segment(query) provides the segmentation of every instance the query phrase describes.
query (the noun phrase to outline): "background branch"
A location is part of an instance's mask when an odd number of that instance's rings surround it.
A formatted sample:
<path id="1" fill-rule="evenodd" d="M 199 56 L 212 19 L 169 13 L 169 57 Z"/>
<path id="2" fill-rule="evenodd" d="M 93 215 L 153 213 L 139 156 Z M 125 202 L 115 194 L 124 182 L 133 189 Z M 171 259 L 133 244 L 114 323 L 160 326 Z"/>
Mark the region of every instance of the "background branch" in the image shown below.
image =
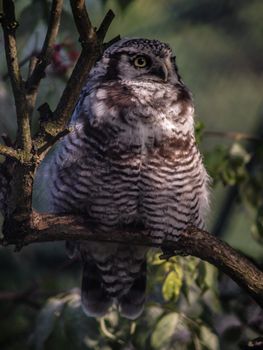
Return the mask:
<path id="1" fill-rule="evenodd" d="M 237 141 L 246 140 L 252 141 L 263 142 L 263 138 L 262 138 L 258 136 L 246 133 L 238 132 L 219 131 L 213 131 L 205 130 L 203 134 L 204 134 L 205 137 L 220 137 L 229 139 Z"/>

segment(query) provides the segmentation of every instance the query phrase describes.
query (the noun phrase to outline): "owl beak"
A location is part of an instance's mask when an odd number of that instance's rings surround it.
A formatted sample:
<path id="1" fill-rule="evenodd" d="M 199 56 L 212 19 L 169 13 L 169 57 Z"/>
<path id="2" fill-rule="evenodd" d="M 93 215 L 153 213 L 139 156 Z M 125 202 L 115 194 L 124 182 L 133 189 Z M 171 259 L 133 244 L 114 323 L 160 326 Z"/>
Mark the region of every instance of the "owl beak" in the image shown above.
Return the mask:
<path id="1" fill-rule="evenodd" d="M 158 74 L 157 75 L 165 82 L 169 81 L 168 80 L 169 73 L 168 69 L 166 65 L 162 63 L 159 68 L 158 70 Z"/>
<path id="2" fill-rule="evenodd" d="M 168 81 L 169 71 L 166 65 L 164 63 L 163 67 L 164 79 L 163 77 L 164 82 L 167 82 Z"/>

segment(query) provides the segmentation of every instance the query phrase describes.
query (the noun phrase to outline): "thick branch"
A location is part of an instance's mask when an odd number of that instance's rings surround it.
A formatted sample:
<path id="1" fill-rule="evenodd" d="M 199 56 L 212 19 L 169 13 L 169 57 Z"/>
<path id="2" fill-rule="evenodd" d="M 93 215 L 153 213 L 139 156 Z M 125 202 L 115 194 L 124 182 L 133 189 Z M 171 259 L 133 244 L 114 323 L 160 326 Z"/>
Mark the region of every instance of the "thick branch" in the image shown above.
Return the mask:
<path id="1" fill-rule="evenodd" d="M 195 228 L 189 228 L 186 232 L 182 232 L 179 239 L 170 237 L 166 239 L 162 243 L 153 237 L 149 231 L 137 228 L 131 229 L 120 228 L 120 231 L 109 234 L 98 232 L 92 223 L 85 221 L 84 217 L 72 216 L 62 216 L 47 214 L 40 214 L 34 213 L 31 219 L 31 225 L 27 230 L 22 241 L 17 231 L 20 227 L 11 225 L 6 226 L 5 229 L 9 234 L 3 244 L 14 244 L 21 247 L 30 243 L 64 240 L 85 240 L 134 245 L 138 245 L 151 247 L 160 248 L 164 251 L 164 256 L 167 257 L 174 255 L 189 255 L 197 257 L 210 263 L 227 274 L 253 297 L 262 308 L 263 306 L 263 272 L 258 269 L 253 263 L 228 245 L 209 233 L 205 231 Z"/>
<path id="2" fill-rule="evenodd" d="M 63 6 L 63 0 L 53 0 L 51 9 L 50 16 L 48 23 L 48 27 L 44 43 L 41 52 L 38 56 L 36 65 L 31 75 L 28 80 L 26 85 L 29 93 L 33 90 L 37 89 L 40 81 L 45 75 L 45 71 L 46 67 L 50 64 L 54 45 L 57 36 L 60 23 L 61 14 Z"/>

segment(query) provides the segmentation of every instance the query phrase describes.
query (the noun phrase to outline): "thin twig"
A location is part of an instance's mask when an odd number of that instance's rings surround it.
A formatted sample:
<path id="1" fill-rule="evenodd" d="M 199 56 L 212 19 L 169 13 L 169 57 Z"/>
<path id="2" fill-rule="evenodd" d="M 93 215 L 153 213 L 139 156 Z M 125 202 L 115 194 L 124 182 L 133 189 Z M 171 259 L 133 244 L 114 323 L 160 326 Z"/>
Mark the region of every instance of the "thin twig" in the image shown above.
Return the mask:
<path id="1" fill-rule="evenodd" d="M 63 6 L 63 0 L 53 0 L 48 23 L 48 27 L 44 43 L 41 51 L 37 58 L 37 62 L 35 67 L 26 84 L 27 89 L 29 94 L 33 92 L 38 86 L 40 81 L 45 75 L 45 71 L 46 67 L 50 64 L 53 51 L 53 49 L 58 32 L 60 23 L 61 14 Z"/>
<path id="2" fill-rule="evenodd" d="M 60 132 L 58 132 L 58 134 L 54 136 L 50 136 L 50 139 L 46 138 L 46 141 L 44 145 L 37 150 L 37 154 L 40 155 L 41 155 L 45 152 L 49 150 L 57 141 L 66 135 L 70 132 L 70 129 L 68 128 L 66 128 Z"/>
<path id="3" fill-rule="evenodd" d="M 31 60 L 31 58 L 36 56 L 40 53 L 37 51 L 32 51 L 31 53 L 26 56 L 19 62 L 19 66 L 20 68 L 24 66 L 25 64 Z M 9 78 L 9 73 L 5 73 L 2 77 L 2 80 L 5 81 Z"/>
<path id="4" fill-rule="evenodd" d="M 117 35 L 117 36 L 113 38 L 107 42 L 103 44 L 103 51 L 104 51 L 109 47 L 120 40 L 121 40 L 121 36 L 119 35 Z"/>
<path id="5" fill-rule="evenodd" d="M 102 42 L 103 42 L 110 26 L 113 20 L 115 15 L 114 14 L 112 10 L 109 10 L 105 16 L 98 30 L 97 31 L 97 38 Z"/>

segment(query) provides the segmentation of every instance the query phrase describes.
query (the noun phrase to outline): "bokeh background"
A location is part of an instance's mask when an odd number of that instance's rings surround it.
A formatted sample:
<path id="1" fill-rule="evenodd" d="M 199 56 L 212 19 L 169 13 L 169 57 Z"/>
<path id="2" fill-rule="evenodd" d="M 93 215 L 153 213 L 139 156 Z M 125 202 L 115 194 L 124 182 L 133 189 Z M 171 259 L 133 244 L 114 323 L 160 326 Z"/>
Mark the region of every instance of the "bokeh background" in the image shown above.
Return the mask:
<path id="1" fill-rule="evenodd" d="M 208 229 L 257 262 L 258 266 L 263 264 L 263 41 L 263 2 L 259 0 L 114 0 L 90 0 L 86 2 L 93 24 L 98 26 L 107 10 L 111 8 L 115 12 L 116 17 L 107 35 L 107 40 L 119 34 L 123 37 L 139 37 L 154 38 L 169 43 L 175 52 L 180 73 L 193 94 L 196 111 L 196 131 L 199 144 L 212 179 L 211 213 L 208 222 Z M 250 339 L 257 337 L 263 332 L 263 316 L 258 307 L 232 282 L 209 265 L 192 258 L 174 258 L 170 263 L 161 263 L 156 253 L 149 254 L 149 285 L 147 309 L 138 322 L 130 322 L 120 318 L 115 309 L 103 320 L 88 319 L 81 311 L 78 288 L 81 280 L 80 263 L 67 258 L 63 244 L 54 243 L 30 246 L 15 254 L 11 248 L 0 248 L 0 349 L 54 349 L 66 347 L 70 349 L 170 349 L 212 349 L 237 349 Z M 61 27 L 51 64 L 42 83 L 37 106 L 47 101 L 54 109 L 79 52 L 78 37 L 71 14 L 69 2 L 65 1 Z M 17 18 L 20 24 L 17 33 L 19 55 L 25 77 L 27 73 L 29 57 L 41 49 L 47 25 L 50 1 L 44 0 L 15 0 Z M 16 129 L 14 105 L 7 73 L 2 36 L 0 36 L 0 132 L 14 137 Z M 35 111 L 33 122 L 33 131 L 38 129 L 38 115 Z M 41 204 L 35 199 L 35 205 L 41 208 Z"/>

